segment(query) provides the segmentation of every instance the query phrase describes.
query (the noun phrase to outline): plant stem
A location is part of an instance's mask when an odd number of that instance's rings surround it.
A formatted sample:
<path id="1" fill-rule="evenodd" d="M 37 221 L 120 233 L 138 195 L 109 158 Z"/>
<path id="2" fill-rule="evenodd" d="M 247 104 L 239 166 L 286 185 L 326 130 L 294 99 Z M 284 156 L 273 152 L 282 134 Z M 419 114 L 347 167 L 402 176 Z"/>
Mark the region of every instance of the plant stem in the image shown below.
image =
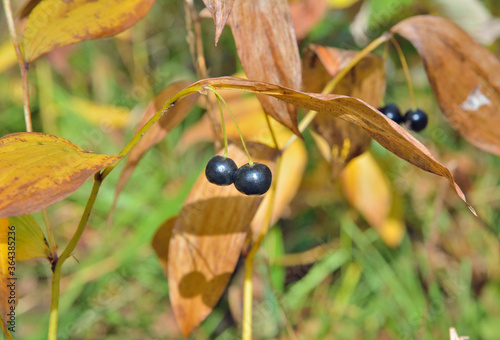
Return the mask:
<path id="1" fill-rule="evenodd" d="M 187 40 L 189 45 L 191 57 L 192 57 L 198 79 L 204 79 L 209 77 L 204 56 L 201 23 L 200 17 L 193 4 L 193 0 L 185 0 L 186 23 L 187 33 L 188 31 Z M 216 137 L 215 144 L 216 149 L 219 149 L 221 141 L 220 139 L 221 135 L 221 131 L 216 116 L 216 106 L 213 97 L 207 96 L 207 114 L 213 130 Z"/>
<path id="2" fill-rule="evenodd" d="M 94 177 L 94 182 L 91 193 L 75 233 L 57 261 L 54 268 L 51 285 L 51 301 L 49 323 L 48 340 L 57 340 L 58 309 L 59 295 L 62 263 L 70 257 L 83 233 L 96 199 L 102 181 L 102 177 L 98 172 Z"/>
<path id="3" fill-rule="evenodd" d="M 0 317 L 0 327 L 3 333 L 7 339 L 8 340 L 13 340 L 13 338 L 9 330 L 5 326 L 3 321 L 3 317 L 1 315 Z"/>
<path id="4" fill-rule="evenodd" d="M 216 91 L 214 87 L 207 85 L 209 86 L 205 86 L 205 88 L 211 91 L 217 96 L 218 100 L 222 101 L 222 102 L 225 106 L 230 114 L 231 117 L 234 123 L 241 140 L 242 144 L 243 147 L 249 160 L 249 164 L 251 168 L 253 166 L 253 162 L 250 155 L 248 151 L 238 124 L 231 110 L 228 105 L 220 94 Z"/>
<path id="5" fill-rule="evenodd" d="M 225 126 L 225 122 L 222 105 L 220 100 L 219 100 L 217 96 L 217 100 L 220 112 L 221 117 L 222 133 L 223 131 L 224 141 L 224 146 L 225 148 L 224 155 L 222 156 L 227 157 L 228 153 L 228 143 L 226 130 Z"/>
<path id="6" fill-rule="evenodd" d="M 10 0 L 3 0 L 4 9 L 9 33 L 13 46 L 15 50 L 19 65 L 21 74 L 22 81 L 23 95 L 23 103 L 25 123 L 27 132 L 33 132 L 31 117 L 31 112 L 29 102 L 29 90 L 28 73 L 29 63 L 25 63 L 19 44 L 16 31 L 12 9 L 11 5 Z"/>
<path id="7" fill-rule="evenodd" d="M 47 239 L 50 251 L 51 251 L 53 260 L 55 258 L 57 250 L 57 244 L 54 237 L 53 231 L 48 214 L 48 213 L 47 209 L 43 209 L 45 210 L 42 210 L 42 214 L 46 230 L 47 235 Z"/>
<path id="8" fill-rule="evenodd" d="M 271 189 L 269 193 L 269 203 L 266 215 L 261 227 L 259 235 L 249 252 L 245 260 L 245 273 L 243 289 L 243 310 L 242 333 L 242 340 L 252 340 L 252 310 L 253 294 L 252 283 L 253 261 L 256 254 L 263 240 L 266 235 L 271 223 L 275 200 L 275 197 L 281 164 L 281 154 L 276 158 L 275 173 L 276 175 L 272 183 Z"/>
<path id="9" fill-rule="evenodd" d="M 413 87 L 410 74 L 408 65 L 406 61 L 406 59 L 402 50 L 399 44 L 395 38 L 391 36 L 391 42 L 395 48 L 397 52 L 399 58 L 403 69 L 408 87 L 411 103 L 412 110 L 416 110 L 417 109 L 416 104 Z"/>
<path id="10" fill-rule="evenodd" d="M 275 134 L 273 129 L 272 128 L 270 119 L 268 115 L 264 111 L 264 114 L 268 128 L 270 132 L 273 142 L 275 146 L 275 148 L 279 150 L 279 147 L 276 135 Z"/>
<path id="11" fill-rule="evenodd" d="M 201 85 L 194 85 L 196 86 L 191 86 L 179 92 L 169 99 L 159 111 L 139 130 L 133 138 L 124 148 L 119 154 L 121 156 L 126 156 L 130 151 L 138 142 L 144 134 L 148 131 L 150 127 L 164 115 L 170 108 L 174 106 L 177 101 L 189 95 L 203 90 Z M 122 159 L 119 159 L 114 163 L 104 169 L 101 174 L 101 181 L 105 179 L 114 168 L 119 164 Z"/>
<path id="12" fill-rule="evenodd" d="M 332 93 L 336 86 L 345 76 L 350 70 L 354 67 L 365 57 L 383 43 L 387 41 L 392 38 L 392 33 L 386 32 L 381 36 L 373 41 L 368 45 L 361 51 L 341 70 L 336 74 L 334 78 L 327 83 L 322 92 L 322 94 L 328 94 Z M 299 125 L 299 131 L 302 132 L 306 129 L 318 113 L 315 111 L 309 111 L 305 116 Z M 292 135 L 283 148 L 284 151 L 297 139 L 297 135 Z"/>

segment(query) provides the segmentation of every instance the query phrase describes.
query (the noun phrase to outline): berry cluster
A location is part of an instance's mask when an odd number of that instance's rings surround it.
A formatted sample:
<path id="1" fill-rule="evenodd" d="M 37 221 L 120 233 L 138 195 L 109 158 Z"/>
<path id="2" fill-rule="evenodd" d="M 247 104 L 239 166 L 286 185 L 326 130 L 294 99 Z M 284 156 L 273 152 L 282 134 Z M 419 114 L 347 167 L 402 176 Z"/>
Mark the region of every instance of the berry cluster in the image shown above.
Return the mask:
<path id="1" fill-rule="evenodd" d="M 207 164 L 205 171 L 205 174 L 208 181 L 214 184 L 222 186 L 226 186 L 234 183 L 237 190 L 246 195 L 261 195 L 265 193 L 269 190 L 272 180 L 272 174 L 269 168 L 264 164 L 260 163 L 246 164 L 238 169 L 237 165 L 231 158 L 217 155 L 212 158 Z"/>
<path id="2" fill-rule="evenodd" d="M 428 122 L 428 118 L 426 113 L 420 109 L 412 110 L 408 110 L 403 117 L 400 112 L 398 106 L 394 104 L 387 104 L 387 105 L 379 109 L 379 111 L 395 122 L 399 124 L 404 123 L 407 128 L 416 132 L 419 132 L 426 128 Z"/>

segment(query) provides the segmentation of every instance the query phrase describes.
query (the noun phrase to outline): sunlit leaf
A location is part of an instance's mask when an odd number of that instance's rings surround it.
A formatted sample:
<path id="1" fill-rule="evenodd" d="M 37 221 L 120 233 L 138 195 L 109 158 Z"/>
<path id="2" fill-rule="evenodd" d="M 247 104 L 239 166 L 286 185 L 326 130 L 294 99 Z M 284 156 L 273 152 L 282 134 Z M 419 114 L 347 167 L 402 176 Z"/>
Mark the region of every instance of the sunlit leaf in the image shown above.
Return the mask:
<path id="1" fill-rule="evenodd" d="M 356 210 L 360 212 L 367 222 L 378 231 L 383 241 L 389 246 L 393 247 L 398 246 L 404 236 L 405 230 L 404 222 L 398 212 L 398 206 L 393 198 L 393 194 L 388 180 L 384 172 L 369 152 L 366 152 L 349 163 L 345 168 L 341 175 L 341 182 L 343 191 L 348 201 Z"/>
<path id="2" fill-rule="evenodd" d="M 57 48 L 87 40 L 111 36 L 121 32 L 132 26 L 148 13 L 155 0 L 74 0 L 70 1 L 52 0 L 44 0 L 33 8 L 29 15 L 24 29 L 23 38 L 24 57 L 27 62 L 31 62 L 40 56 Z"/>
<path id="3" fill-rule="evenodd" d="M 127 126 L 131 123 L 131 118 L 130 109 L 118 106 L 101 104 L 88 100 L 76 97 L 71 97 L 67 104 L 71 110 L 91 123 L 98 126 L 103 125 L 109 128 L 121 129 Z"/>
<path id="4" fill-rule="evenodd" d="M 232 186 L 217 186 L 208 182 L 203 172 L 192 188 L 175 223 L 169 249 L 168 264 L 169 293 L 176 319 L 184 336 L 188 336 L 212 310 L 223 292 L 234 270 L 251 222 L 264 196 L 247 196 L 240 193 Z M 267 164 L 273 170 L 277 152 L 269 147 L 254 143 L 246 143 L 250 153 L 255 161 Z M 243 151 L 231 143 L 228 155 L 240 166 L 248 162 L 248 159 Z"/>
<path id="5" fill-rule="evenodd" d="M 356 124 L 384 147 L 399 157 L 424 170 L 444 177 L 450 182 L 459 196 L 468 206 L 475 215 L 474 209 L 466 202 L 464 194 L 454 180 L 451 172 L 432 155 L 429 150 L 403 128 L 360 99 L 341 95 L 305 93 L 280 86 L 263 82 L 227 77 L 208 79 L 197 82 L 193 86 L 204 86 L 209 85 L 223 89 L 231 89 L 260 94 L 265 94 L 282 100 L 294 105 L 317 111 L 323 115 L 329 115 Z"/>
<path id="6" fill-rule="evenodd" d="M 123 170 L 116 186 L 115 196 L 113 206 L 123 188 L 145 152 L 162 140 L 168 133 L 171 130 L 181 122 L 189 112 L 196 102 L 198 98 L 199 94 L 194 94 L 177 103 L 172 107 L 151 127 L 129 153 Z M 172 84 L 163 89 L 152 101 L 146 109 L 137 126 L 136 133 L 140 130 L 155 113 L 160 110 L 166 101 L 189 84 L 187 81 L 181 81 Z"/>
<path id="7" fill-rule="evenodd" d="M 77 189 L 91 176 L 96 172 L 118 160 L 121 156 L 113 156 L 90 153 L 67 140 L 54 136 L 41 133 L 13 133 L 0 138 L 0 193 L 0 217 L 6 217 L 29 214 L 39 211 L 64 198 Z"/>
<path id="8" fill-rule="evenodd" d="M 474 41 L 471 37 L 455 24 L 446 19 L 434 16 L 416 16 L 403 21 L 391 29 L 392 33 L 397 33 L 410 41 L 417 49 L 424 63 L 429 81 L 436 96 L 442 111 L 450 123 L 464 138 L 477 147 L 493 154 L 500 155 L 500 134 L 497 129 L 500 124 L 500 62 L 495 55 Z"/>
<path id="9" fill-rule="evenodd" d="M 9 217 L 10 224 L 15 227 L 16 237 L 16 260 L 19 261 L 27 260 L 32 258 L 41 257 L 49 258 L 52 256 L 42 231 L 35 219 L 30 215 L 22 215 L 15 217 Z"/>
<path id="10" fill-rule="evenodd" d="M 158 257 L 162 266 L 164 272 L 167 277 L 168 273 L 168 257 L 170 241 L 172 237 L 173 228 L 177 220 L 177 216 L 175 216 L 166 220 L 157 230 L 153 238 L 152 242 L 152 246 Z"/>
<path id="11" fill-rule="evenodd" d="M 3 73 L 4 71 L 17 64 L 17 59 L 15 51 L 11 42 L 11 41 L 7 40 L 2 44 L 0 46 L 0 73 Z"/>
<path id="12" fill-rule="evenodd" d="M 281 85 L 295 89 L 300 89 L 302 80 L 300 58 L 298 49 L 289 11 L 289 6 L 287 0 L 277 0 L 273 1 L 263 0 L 240 0 L 235 2 L 230 18 L 230 22 L 237 49 L 238 55 L 248 79 L 259 80 Z M 300 135 L 297 125 L 297 113 L 294 107 L 266 96 L 258 96 L 266 112 L 294 132 Z"/>
<path id="13" fill-rule="evenodd" d="M 234 0 L 203 0 L 207 8 L 211 14 L 213 18 L 215 26 L 215 44 L 216 46 L 219 39 L 233 6 Z"/>
<path id="14" fill-rule="evenodd" d="M 326 159 L 331 163 L 332 171 L 332 177 L 336 178 L 345 165 L 368 149 L 372 138 L 357 125 L 330 116 L 320 115 L 311 123 L 318 134 L 330 145 L 330 153 Z M 335 86 L 334 93 L 359 98 L 376 108 L 381 102 L 385 93 L 385 70 L 382 58 L 374 55 L 367 55 Z M 310 45 L 303 58 L 303 91 L 320 93 L 330 80 L 334 77 L 356 56 L 357 52 L 316 45 Z M 317 142 L 319 138 L 315 137 Z"/>

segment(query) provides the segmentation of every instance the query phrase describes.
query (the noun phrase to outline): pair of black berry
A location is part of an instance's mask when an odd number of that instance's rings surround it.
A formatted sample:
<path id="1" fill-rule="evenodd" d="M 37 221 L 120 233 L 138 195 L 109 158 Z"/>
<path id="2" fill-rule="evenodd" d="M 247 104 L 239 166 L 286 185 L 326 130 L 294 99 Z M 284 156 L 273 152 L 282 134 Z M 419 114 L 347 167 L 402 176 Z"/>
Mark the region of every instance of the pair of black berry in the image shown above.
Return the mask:
<path id="1" fill-rule="evenodd" d="M 404 123 L 408 129 L 418 132 L 422 131 L 427 126 L 428 120 L 428 116 L 424 111 L 420 109 L 412 110 L 408 110 L 403 117 L 397 105 L 393 104 L 388 104 L 378 110 L 385 115 L 390 119 L 399 124 Z"/>
<path id="2" fill-rule="evenodd" d="M 212 158 L 207 164 L 205 171 L 205 174 L 208 181 L 214 184 L 222 186 L 227 186 L 234 183 L 237 190 L 246 195 L 261 195 L 265 193 L 269 190 L 272 180 L 272 174 L 269 168 L 265 164 L 259 163 L 254 163 L 250 166 L 249 162 L 238 169 L 237 165 L 231 158 L 217 155 Z"/>

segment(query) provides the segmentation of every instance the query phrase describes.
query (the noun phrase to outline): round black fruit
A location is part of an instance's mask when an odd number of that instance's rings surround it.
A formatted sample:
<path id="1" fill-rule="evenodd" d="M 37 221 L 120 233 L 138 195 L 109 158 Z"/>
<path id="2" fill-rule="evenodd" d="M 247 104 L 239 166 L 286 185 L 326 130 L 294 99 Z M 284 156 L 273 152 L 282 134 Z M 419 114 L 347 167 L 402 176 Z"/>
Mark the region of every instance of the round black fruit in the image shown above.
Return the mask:
<path id="1" fill-rule="evenodd" d="M 415 109 L 417 110 L 411 110 L 407 111 L 404 117 L 406 127 L 416 132 L 422 131 L 427 125 L 428 121 L 428 117 L 426 113 L 420 109 Z"/>
<path id="2" fill-rule="evenodd" d="M 397 123 L 397 124 L 401 124 L 403 122 L 403 118 L 399 109 L 397 105 L 393 104 L 387 104 L 387 105 L 379 109 L 379 111 L 380 111 L 390 119 Z"/>
<path id="3" fill-rule="evenodd" d="M 206 178 L 210 182 L 217 185 L 225 186 L 229 185 L 233 183 L 235 174 L 238 169 L 234 161 L 230 158 L 217 155 L 212 158 L 207 164 L 205 171 Z"/>
<path id="4" fill-rule="evenodd" d="M 264 164 L 260 163 L 255 163 L 251 166 L 247 163 L 238 169 L 235 175 L 234 184 L 237 190 L 244 194 L 249 195 L 261 195 L 265 193 L 269 190 L 272 180 L 272 174 L 268 166 Z"/>

